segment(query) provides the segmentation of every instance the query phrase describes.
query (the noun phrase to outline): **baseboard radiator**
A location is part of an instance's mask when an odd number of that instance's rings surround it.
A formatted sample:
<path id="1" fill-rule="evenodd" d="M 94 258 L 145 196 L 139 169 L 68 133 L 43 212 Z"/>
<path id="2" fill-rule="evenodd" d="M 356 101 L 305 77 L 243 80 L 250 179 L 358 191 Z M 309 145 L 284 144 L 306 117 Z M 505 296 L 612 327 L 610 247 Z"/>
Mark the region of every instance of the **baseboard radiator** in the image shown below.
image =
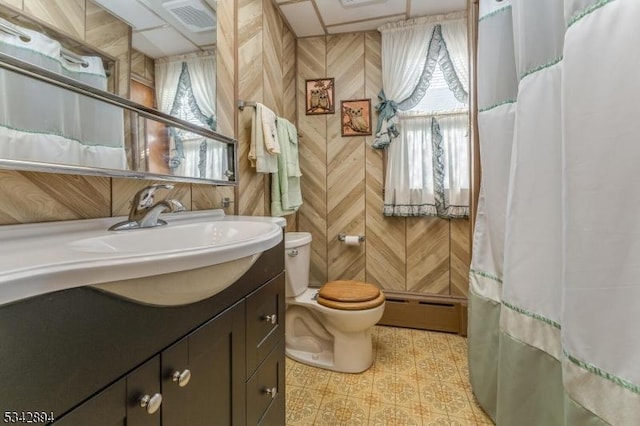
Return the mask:
<path id="1" fill-rule="evenodd" d="M 377 325 L 385 325 L 455 333 L 466 336 L 467 332 L 467 299 L 412 293 L 395 292 L 385 291 L 385 310 L 383 316 Z"/>

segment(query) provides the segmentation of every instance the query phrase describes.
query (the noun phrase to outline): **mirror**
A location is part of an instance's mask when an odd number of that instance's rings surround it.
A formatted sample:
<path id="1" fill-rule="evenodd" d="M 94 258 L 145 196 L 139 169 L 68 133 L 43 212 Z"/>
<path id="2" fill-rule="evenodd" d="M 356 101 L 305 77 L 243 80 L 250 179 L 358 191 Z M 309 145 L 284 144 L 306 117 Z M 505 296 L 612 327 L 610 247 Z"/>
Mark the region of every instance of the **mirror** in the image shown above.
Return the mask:
<path id="1" fill-rule="evenodd" d="M 133 27 L 131 58 L 131 82 L 119 75 L 119 60 L 53 29 L 9 6 L 0 5 L 0 167 L 66 172 L 225 184 L 235 184 L 237 147 L 235 141 L 216 132 L 215 95 L 215 0 L 136 0 L 118 1 L 94 0 L 95 4 L 121 8 L 107 11 Z M 130 85 L 131 100 L 120 97 L 123 82 Z"/>

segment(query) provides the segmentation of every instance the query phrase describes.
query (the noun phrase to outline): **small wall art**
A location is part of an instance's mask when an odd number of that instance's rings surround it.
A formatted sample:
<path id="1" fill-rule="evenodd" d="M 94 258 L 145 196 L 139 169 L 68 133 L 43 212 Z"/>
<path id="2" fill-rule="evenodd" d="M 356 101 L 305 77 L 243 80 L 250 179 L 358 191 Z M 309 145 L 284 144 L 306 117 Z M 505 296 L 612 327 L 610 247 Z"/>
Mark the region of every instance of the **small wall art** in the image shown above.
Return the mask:
<path id="1" fill-rule="evenodd" d="M 334 78 L 326 78 L 324 79 L 320 79 L 306 80 L 306 115 L 325 114 L 331 114 L 335 113 L 334 96 Z"/>
<path id="2" fill-rule="evenodd" d="M 342 136 L 364 136 L 372 134 L 371 125 L 371 99 L 360 99 L 358 100 L 351 100 L 341 101 L 342 127 Z"/>

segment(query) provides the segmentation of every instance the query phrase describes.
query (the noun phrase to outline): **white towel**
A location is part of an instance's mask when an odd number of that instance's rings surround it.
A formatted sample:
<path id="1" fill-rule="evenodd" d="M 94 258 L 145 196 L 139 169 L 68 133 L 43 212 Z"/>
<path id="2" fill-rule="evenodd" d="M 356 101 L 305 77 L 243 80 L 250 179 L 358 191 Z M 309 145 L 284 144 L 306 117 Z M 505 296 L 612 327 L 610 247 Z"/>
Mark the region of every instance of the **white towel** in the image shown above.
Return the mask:
<path id="1" fill-rule="evenodd" d="M 275 114 L 262 104 L 256 103 L 255 111 L 252 122 L 252 126 L 250 146 L 248 157 L 252 166 L 256 168 L 256 172 L 261 173 L 273 173 L 277 172 L 278 168 L 277 156 L 280 151 L 280 148 L 277 137 Z"/>

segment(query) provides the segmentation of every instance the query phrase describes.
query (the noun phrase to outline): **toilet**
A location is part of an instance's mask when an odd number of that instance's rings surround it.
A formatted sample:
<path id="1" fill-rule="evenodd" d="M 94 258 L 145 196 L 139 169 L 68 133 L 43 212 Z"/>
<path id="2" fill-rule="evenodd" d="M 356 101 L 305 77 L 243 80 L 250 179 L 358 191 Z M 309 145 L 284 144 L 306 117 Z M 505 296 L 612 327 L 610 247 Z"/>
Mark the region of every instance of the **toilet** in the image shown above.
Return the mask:
<path id="1" fill-rule="evenodd" d="M 373 364 L 373 354 L 371 329 L 382 317 L 384 310 L 384 295 L 376 285 L 354 281 L 331 281 L 319 288 L 309 288 L 309 275 L 311 234 L 304 232 L 290 232 L 285 234 L 286 307 L 285 324 L 285 351 L 287 356 L 302 363 L 338 372 L 355 373 L 367 370 Z"/>

